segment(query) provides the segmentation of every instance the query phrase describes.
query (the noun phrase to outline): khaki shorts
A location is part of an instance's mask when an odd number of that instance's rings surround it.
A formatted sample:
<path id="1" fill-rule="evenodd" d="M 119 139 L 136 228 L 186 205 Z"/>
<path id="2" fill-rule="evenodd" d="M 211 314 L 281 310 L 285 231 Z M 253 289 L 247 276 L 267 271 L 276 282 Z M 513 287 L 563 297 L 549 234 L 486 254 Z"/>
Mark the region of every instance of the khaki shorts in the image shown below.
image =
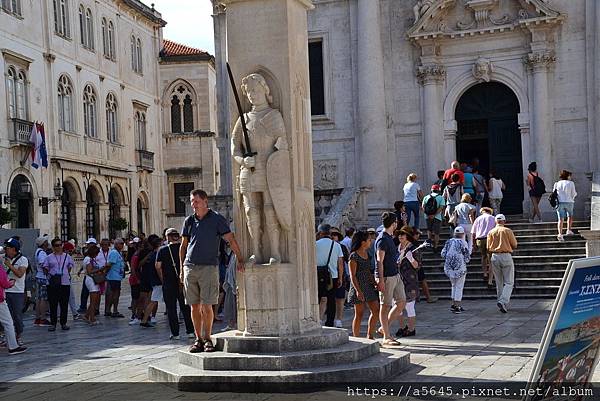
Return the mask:
<path id="1" fill-rule="evenodd" d="M 380 304 L 383 305 L 392 306 L 400 302 L 405 302 L 406 298 L 404 284 L 400 274 L 384 278 L 385 291 L 380 292 Z"/>
<path id="2" fill-rule="evenodd" d="M 191 305 L 199 304 L 214 305 L 218 303 L 219 291 L 219 270 L 217 265 L 186 265 L 184 268 L 184 288 L 186 304 Z"/>

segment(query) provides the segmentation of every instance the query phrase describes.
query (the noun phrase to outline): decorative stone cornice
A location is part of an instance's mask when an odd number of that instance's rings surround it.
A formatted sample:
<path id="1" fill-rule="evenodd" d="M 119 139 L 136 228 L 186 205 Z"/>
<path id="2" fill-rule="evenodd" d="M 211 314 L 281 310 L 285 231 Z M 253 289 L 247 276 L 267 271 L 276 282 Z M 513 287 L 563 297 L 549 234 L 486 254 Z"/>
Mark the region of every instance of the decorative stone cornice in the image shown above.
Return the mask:
<path id="1" fill-rule="evenodd" d="M 541 70 L 546 69 L 552 66 L 556 62 L 556 57 L 554 51 L 546 50 L 548 51 L 537 51 L 530 53 L 524 57 L 524 62 L 526 66 L 530 69 L 534 70 Z"/>
<path id="2" fill-rule="evenodd" d="M 429 64 L 421 65 L 417 67 L 416 75 L 422 85 L 423 84 L 441 82 L 445 79 L 446 69 L 444 65 L 440 64 L 433 63 Z"/>
<path id="3" fill-rule="evenodd" d="M 225 13 L 226 11 L 226 6 L 218 0 L 212 0 L 213 10 L 213 16 L 214 16 Z"/>

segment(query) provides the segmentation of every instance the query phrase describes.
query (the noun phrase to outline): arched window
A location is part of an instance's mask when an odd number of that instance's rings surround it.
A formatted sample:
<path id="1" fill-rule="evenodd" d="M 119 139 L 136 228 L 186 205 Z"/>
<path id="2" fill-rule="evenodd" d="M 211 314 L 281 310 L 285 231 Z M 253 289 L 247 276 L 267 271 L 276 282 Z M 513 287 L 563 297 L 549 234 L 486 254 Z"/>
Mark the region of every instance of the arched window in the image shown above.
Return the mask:
<path id="1" fill-rule="evenodd" d="M 66 38 L 70 38 L 69 12 L 68 9 L 68 0 L 53 0 L 54 17 L 55 27 L 55 33 Z"/>
<path id="2" fill-rule="evenodd" d="M 132 35 L 130 39 L 131 53 L 131 66 L 132 70 L 137 72 L 137 68 L 136 66 L 137 62 L 136 49 L 136 40 L 134 36 Z"/>
<path id="3" fill-rule="evenodd" d="M 179 85 L 176 85 L 171 93 L 171 105 L 170 109 L 171 113 L 171 133 L 182 133 L 184 132 L 189 133 L 194 131 L 194 121 L 193 110 L 194 100 L 192 91 L 184 83 Z"/>
<path id="4" fill-rule="evenodd" d="M 88 137 L 97 138 L 97 120 L 96 97 L 95 92 L 91 85 L 87 85 L 84 89 L 83 99 L 84 113 L 84 132 Z"/>
<path id="5" fill-rule="evenodd" d="M 141 41 L 138 37 L 136 44 L 137 60 L 137 69 L 136 71 L 140 74 L 144 73 L 143 72 L 143 68 L 142 47 Z"/>
<path id="6" fill-rule="evenodd" d="M 115 60 L 115 35 L 114 26 L 112 21 L 108 21 L 108 43 L 109 57 L 111 60 Z"/>
<path id="7" fill-rule="evenodd" d="M 102 40 L 103 48 L 103 53 L 105 57 L 110 58 L 109 48 L 108 31 L 108 26 L 106 18 L 103 17 L 101 21 Z"/>
<path id="8" fill-rule="evenodd" d="M 109 93 L 107 97 L 106 104 L 106 116 L 107 128 L 108 140 L 113 143 L 119 143 L 118 137 L 117 110 L 117 104 L 116 99 L 113 93 Z"/>
<path id="9" fill-rule="evenodd" d="M 134 123 L 135 140 L 136 150 L 146 150 L 146 118 L 145 113 L 140 111 L 136 111 L 134 117 Z"/>
<path id="10" fill-rule="evenodd" d="M 85 7 L 81 4 L 79 7 L 79 14 L 80 36 L 80 43 L 85 47 L 86 47 L 88 42 L 87 35 L 87 31 L 85 17 Z"/>
<path id="11" fill-rule="evenodd" d="M 174 95 L 171 101 L 171 129 L 172 133 L 181 133 L 181 109 L 180 102 L 178 97 Z"/>
<path id="12" fill-rule="evenodd" d="M 89 8 L 86 11 L 86 23 L 87 35 L 88 41 L 87 46 L 90 50 L 94 50 L 95 48 L 94 32 L 92 12 Z"/>
<path id="13" fill-rule="evenodd" d="M 9 118 L 16 118 L 17 113 L 16 112 L 16 80 L 17 74 L 14 68 L 12 66 L 8 68 L 7 79 L 7 90 L 8 102 Z"/>
<path id="14" fill-rule="evenodd" d="M 93 186 L 89 186 L 86 192 L 86 234 L 87 238 L 93 237 L 98 239 L 99 235 L 99 197 L 98 192 Z"/>
<path id="15" fill-rule="evenodd" d="M 27 79 L 24 71 L 19 71 L 13 66 L 9 66 L 7 73 L 6 85 L 7 89 L 8 105 L 9 118 L 17 118 L 23 120 L 27 120 L 28 117 L 27 112 L 28 108 L 27 103 Z"/>
<path id="16" fill-rule="evenodd" d="M 74 132 L 73 99 L 73 88 L 71 82 L 67 76 L 65 75 L 60 77 L 58 84 L 58 106 L 59 126 L 59 130 Z"/>

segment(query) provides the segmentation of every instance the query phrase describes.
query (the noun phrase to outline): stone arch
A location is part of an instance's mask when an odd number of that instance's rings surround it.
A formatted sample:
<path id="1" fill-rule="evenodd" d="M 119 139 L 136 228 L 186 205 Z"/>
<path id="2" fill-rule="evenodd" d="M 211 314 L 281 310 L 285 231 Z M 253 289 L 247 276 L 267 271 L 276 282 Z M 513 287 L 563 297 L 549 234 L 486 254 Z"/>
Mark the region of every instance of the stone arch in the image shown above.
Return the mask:
<path id="1" fill-rule="evenodd" d="M 145 190 L 140 190 L 136 198 L 136 205 L 137 225 L 136 230 L 137 228 L 138 235 L 142 232 L 148 234 L 147 230 L 150 228 L 148 220 L 148 212 L 150 205 L 148 194 Z"/>
<path id="2" fill-rule="evenodd" d="M 10 189 L 13 182 L 15 178 L 19 175 L 25 176 L 28 180 L 32 187 L 32 194 L 33 198 L 39 198 L 39 193 L 37 187 L 36 182 L 33 176 L 30 171 L 24 168 L 21 167 L 14 169 L 10 176 L 7 184 L 6 193 L 10 193 Z"/>
<path id="3" fill-rule="evenodd" d="M 63 190 L 70 190 L 70 200 L 76 202 L 82 201 L 84 198 L 83 193 L 84 195 L 84 190 L 81 183 L 79 183 L 73 176 L 69 176 L 63 180 Z"/>
<path id="4" fill-rule="evenodd" d="M 97 192 L 98 198 L 98 203 L 107 203 L 108 198 L 108 194 L 105 188 L 96 180 L 92 180 L 86 190 L 86 201 L 87 199 L 87 190 L 88 192 L 92 186 L 93 190 Z"/>
<path id="5" fill-rule="evenodd" d="M 481 82 L 474 78 L 470 70 L 457 77 L 452 84 L 448 85 L 449 89 L 444 99 L 443 111 L 445 122 L 454 121 L 454 117 L 457 105 L 461 97 L 466 91 Z M 510 88 L 515 94 L 519 102 L 521 115 L 527 116 L 529 112 L 529 102 L 527 94 L 527 83 L 517 74 L 501 66 L 494 65 L 494 70 L 491 81 L 495 81 L 503 84 Z"/>
<path id="6" fill-rule="evenodd" d="M 14 173 L 9 182 L 8 192 L 10 201 L 10 211 L 13 217 L 12 220 L 12 228 L 31 228 L 35 227 L 34 208 L 34 200 L 36 197 L 34 190 L 34 182 L 28 174 L 24 174 L 24 172 L 20 172 L 18 173 Z"/>

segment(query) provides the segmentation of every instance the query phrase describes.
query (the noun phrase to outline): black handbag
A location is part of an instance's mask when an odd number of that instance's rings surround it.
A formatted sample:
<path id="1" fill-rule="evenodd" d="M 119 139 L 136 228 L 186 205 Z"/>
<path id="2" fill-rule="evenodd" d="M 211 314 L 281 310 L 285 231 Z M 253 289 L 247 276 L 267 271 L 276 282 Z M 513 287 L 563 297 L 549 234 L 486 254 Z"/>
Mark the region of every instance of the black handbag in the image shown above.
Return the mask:
<path id="1" fill-rule="evenodd" d="M 60 270 L 60 274 L 58 274 L 50 275 L 49 280 L 49 285 L 52 286 L 60 286 L 62 282 L 62 274 L 66 260 L 66 259 L 68 255 L 66 254 L 65 254 L 62 265 Z M 55 255 L 55 259 L 57 259 Z"/>
<path id="2" fill-rule="evenodd" d="M 331 248 L 330 248 L 327 261 L 325 265 L 321 266 L 317 266 L 317 272 L 318 282 L 319 286 L 324 286 L 329 292 L 333 287 L 333 280 L 329 268 L 329 264 L 333 247 L 336 242 L 332 240 Z"/>

